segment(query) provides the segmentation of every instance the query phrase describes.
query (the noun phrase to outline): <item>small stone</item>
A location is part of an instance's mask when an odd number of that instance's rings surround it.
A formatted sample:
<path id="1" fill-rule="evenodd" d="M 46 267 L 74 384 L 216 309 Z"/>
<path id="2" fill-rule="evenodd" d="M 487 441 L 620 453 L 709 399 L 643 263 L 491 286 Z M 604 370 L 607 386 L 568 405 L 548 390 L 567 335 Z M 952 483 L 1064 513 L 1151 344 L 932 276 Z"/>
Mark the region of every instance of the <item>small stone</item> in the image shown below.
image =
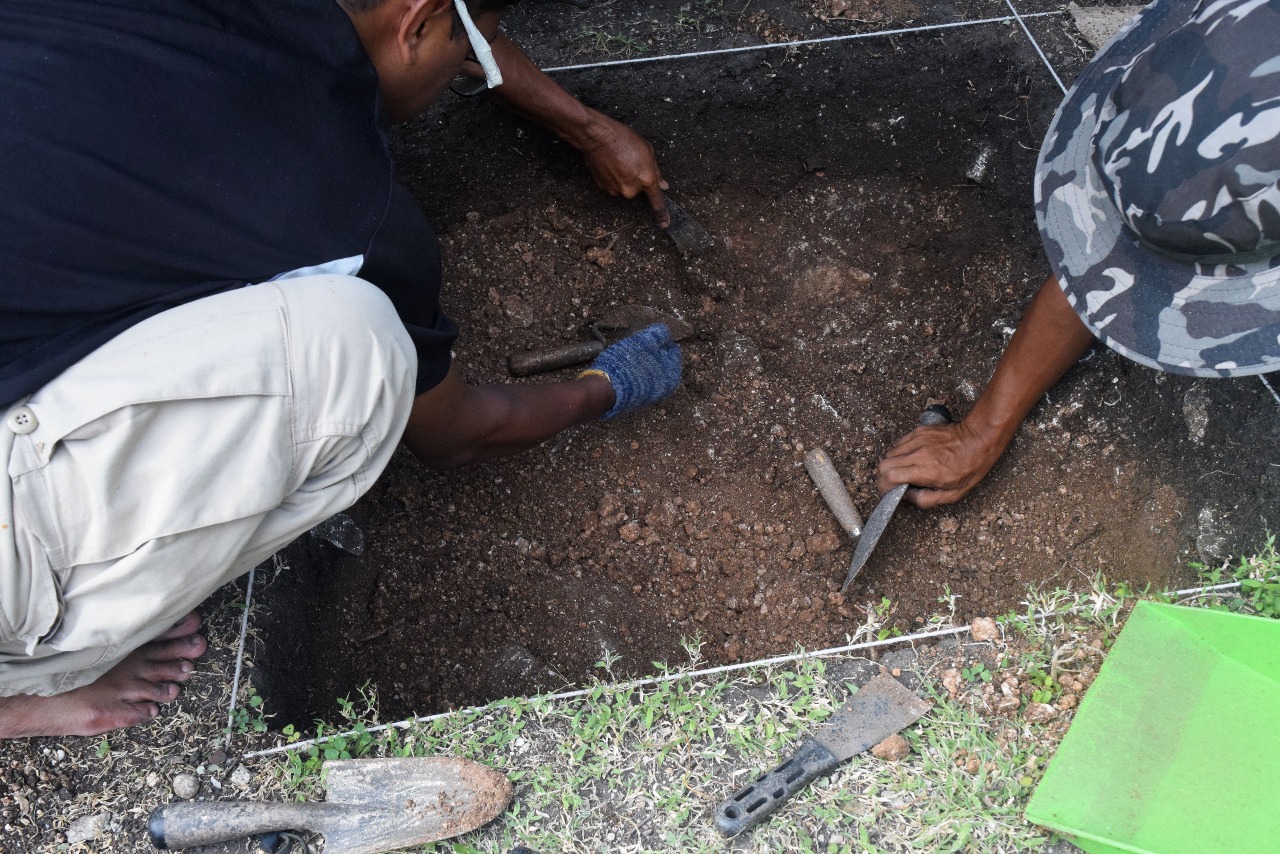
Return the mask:
<path id="1" fill-rule="evenodd" d="M 185 800 L 189 800 L 195 797 L 199 793 L 200 785 L 199 781 L 195 774 L 187 772 L 176 774 L 172 781 L 172 788 L 175 796 Z"/>
<path id="2" fill-rule="evenodd" d="M 970 630 L 972 639 L 976 642 L 991 642 L 1000 639 L 1000 632 L 994 620 L 988 617 L 981 617 L 976 619 L 971 623 Z"/>
<path id="3" fill-rule="evenodd" d="M 624 541 L 630 543 L 636 542 L 641 537 L 641 527 L 638 523 L 633 521 L 623 525 L 618 529 L 619 537 Z"/>
<path id="4" fill-rule="evenodd" d="M 1059 710 L 1066 711 L 1075 708 L 1079 702 L 1075 694 L 1067 693 L 1061 696 L 1058 701 L 1057 706 Z"/>
<path id="5" fill-rule="evenodd" d="M 840 540 L 837 534 L 830 532 L 823 532 L 809 536 L 805 542 L 807 552 L 816 555 L 824 555 L 834 553 L 840 546 Z"/>
<path id="6" fill-rule="evenodd" d="M 476 211 L 470 211 L 465 214 L 465 217 L 468 223 L 474 224 L 479 222 L 481 218 L 480 213 Z"/>
<path id="7" fill-rule="evenodd" d="M 995 704 L 994 709 L 997 715 L 1011 715 L 1016 712 L 1020 704 L 1020 699 L 1017 697 L 1006 697 L 1002 696 Z"/>
<path id="8" fill-rule="evenodd" d="M 910 747 L 906 740 L 899 734 L 894 734 L 872 747 L 871 752 L 877 757 L 889 761 L 898 761 L 910 754 Z"/>
<path id="9" fill-rule="evenodd" d="M 600 247 L 589 247 L 585 253 L 586 259 L 601 267 L 606 267 L 612 265 L 615 259 L 613 252 L 609 249 Z"/>
<path id="10" fill-rule="evenodd" d="M 959 522 L 957 518 L 951 516 L 945 516 L 940 521 L 939 526 L 941 533 L 950 534 L 957 532 L 959 528 Z"/>
<path id="11" fill-rule="evenodd" d="M 965 764 L 965 771 L 970 774 L 975 774 L 981 769 L 981 763 L 977 757 L 970 757 Z"/>
<path id="12" fill-rule="evenodd" d="M 512 295 L 502 299 L 502 308 L 505 314 L 515 327 L 529 328 L 535 320 L 533 308 L 519 296 Z"/>
<path id="13" fill-rule="evenodd" d="M 961 673 L 956 669 L 949 669 L 942 674 L 942 683 L 950 698 L 954 699 L 957 695 L 963 682 Z"/>
<path id="14" fill-rule="evenodd" d="M 1046 723 L 1054 719 L 1057 715 L 1057 711 L 1054 707 L 1041 703 L 1029 703 L 1023 713 L 1023 717 L 1026 722 L 1034 724 Z"/>
<path id="15" fill-rule="evenodd" d="M 148 788 L 153 788 L 160 784 L 160 775 L 154 771 L 147 772 L 145 779 L 145 783 Z"/>
<path id="16" fill-rule="evenodd" d="M 228 757 L 225 751 L 221 749 L 215 749 L 208 755 L 208 764 L 216 766 L 223 766 L 226 762 Z"/>
<path id="17" fill-rule="evenodd" d="M 67 843 L 72 846 L 98 838 L 108 825 L 111 816 L 109 812 L 102 812 L 96 814 L 82 817 L 71 823 L 67 831 Z"/>

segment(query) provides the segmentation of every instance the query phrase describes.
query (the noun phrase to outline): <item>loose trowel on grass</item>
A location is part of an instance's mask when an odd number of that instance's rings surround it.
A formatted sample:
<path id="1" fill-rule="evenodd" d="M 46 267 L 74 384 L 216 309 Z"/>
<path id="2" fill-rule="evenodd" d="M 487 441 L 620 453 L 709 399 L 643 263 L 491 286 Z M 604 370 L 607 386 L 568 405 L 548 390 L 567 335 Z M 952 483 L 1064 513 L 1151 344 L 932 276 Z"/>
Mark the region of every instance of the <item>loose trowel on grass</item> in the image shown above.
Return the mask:
<path id="1" fill-rule="evenodd" d="M 890 676 L 882 674 L 873 678 L 840 707 L 822 727 L 802 740 L 792 756 L 773 770 L 761 776 L 720 805 L 715 814 L 715 827 L 726 836 L 733 836 L 756 825 L 817 777 L 830 773 L 846 760 L 882 741 L 918 720 L 930 708 L 927 703 Z"/>
<path id="2" fill-rule="evenodd" d="M 275 831 L 300 830 L 323 833 L 328 854 L 376 854 L 450 838 L 480 827 L 501 813 L 512 799 L 513 787 L 502 773 L 474 761 L 450 757 L 334 760 L 324 765 L 327 794 L 326 802 L 282 803 L 239 801 L 188 802 L 161 806 L 152 813 L 148 827 L 153 844 L 160 849 L 193 848 Z"/>

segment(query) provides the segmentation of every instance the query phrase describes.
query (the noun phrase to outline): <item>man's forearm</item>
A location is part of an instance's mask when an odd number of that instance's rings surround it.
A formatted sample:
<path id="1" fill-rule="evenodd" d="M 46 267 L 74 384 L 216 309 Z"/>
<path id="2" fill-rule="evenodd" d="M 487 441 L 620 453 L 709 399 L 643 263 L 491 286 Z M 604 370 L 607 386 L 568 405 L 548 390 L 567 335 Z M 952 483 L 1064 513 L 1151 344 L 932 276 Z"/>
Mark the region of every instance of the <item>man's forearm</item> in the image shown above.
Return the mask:
<path id="1" fill-rule="evenodd" d="M 1021 423 L 1038 401 L 1084 354 L 1094 339 L 1067 300 L 1055 278 L 1051 276 L 1036 294 L 1000 361 L 990 381 L 965 421 L 1003 448 L 1009 444 Z"/>
<path id="2" fill-rule="evenodd" d="M 544 127 L 580 151 L 588 151 L 602 142 L 597 136 L 605 131 L 607 117 L 587 107 L 548 77 L 509 39 L 500 34 L 491 45 L 502 72 L 504 84 L 490 91 L 490 95 L 509 110 Z"/>
<path id="3" fill-rule="evenodd" d="M 467 385 L 455 367 L 451 369 L 445 381 L 415 399 L 404 437 L 406 445 L 425 464 L 433 468 L 445 469 L 518 453 L 539 443 L 568 427 L 597 419 L 613 406 L 616 394 L 607 379 L 592 377 L 567 382 L 533 385 Z"/>
<path id="4" fill-rule="evenodd" d="M 1038 401 L 1085 352 L 1093 339 L 1073 310 L 1052 276 L 1038 291 L 984 391 L 968 416 L 961 423 L 918 427 L 893 446 L 878 466 L 877 487 L 883 492 L 903 483 L 915 485 L 905 493 L 908 500 L 924 508 L 958 501 L 984 477 L 1007 448 L 1022 421 Z"/>

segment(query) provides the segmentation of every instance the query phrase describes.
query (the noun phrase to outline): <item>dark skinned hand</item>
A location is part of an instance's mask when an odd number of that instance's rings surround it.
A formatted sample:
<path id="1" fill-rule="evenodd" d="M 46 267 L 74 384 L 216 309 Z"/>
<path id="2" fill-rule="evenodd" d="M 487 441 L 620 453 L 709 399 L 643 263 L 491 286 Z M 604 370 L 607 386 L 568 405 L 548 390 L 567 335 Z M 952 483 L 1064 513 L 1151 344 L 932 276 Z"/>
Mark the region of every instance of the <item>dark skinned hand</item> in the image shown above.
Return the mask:
<path id="1" fill-rule="evenodd" d="M 957 423 L 918 427 L 898 441 L 879 464 L 877 472 L 877 487 L 882 494 L 903 483 L 912 484 L 903 497 L 917 506 L 925 509 L 958 501 L 983 479 L 1008 445 L 999 438 L 981 435 L 972 429 L 968 420 Z"/>
<path id="2" fill-rule="evenodd" d="M 598 118 L 600 124 L 593 136 L 593 144 L 582 149 L 585 164 L 598 187 L 611 194 L 631 199 L 643 195 L 647 198 L 659 227 L 666 228 L 671 223 L 663 193 L 669 187 L 660 172 L 652 145 L 628 126 L 601 114 Z"/>

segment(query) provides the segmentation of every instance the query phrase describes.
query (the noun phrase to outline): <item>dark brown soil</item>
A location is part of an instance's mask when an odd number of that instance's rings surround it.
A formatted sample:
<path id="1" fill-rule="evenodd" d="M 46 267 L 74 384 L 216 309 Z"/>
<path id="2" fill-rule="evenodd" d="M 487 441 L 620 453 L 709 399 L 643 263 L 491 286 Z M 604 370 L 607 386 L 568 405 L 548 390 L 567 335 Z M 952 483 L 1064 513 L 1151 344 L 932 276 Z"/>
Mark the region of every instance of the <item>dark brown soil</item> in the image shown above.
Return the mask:
<path id="1" fill-rule="evenodd" d="M 1202 382 L 1156 374 L 1102 351 L 1074 370 L 1036 411 L 988 480 L 958 506 L 928 513 L 904 506 L 847 597 L 836 594 L 852 553 L 802 468 L 805 448 L 827 448 L 865 516 L 875 506 L 875 462 L 933 400 L 963 415 L 990 374 L 1029 297 L 1047 275 L 1030 203 L 1034 158 L 1060 93 L 1017 26 L 993 25 L 814 48 L 567 73 L 559 79 L 586 102 L 628 122 L 654 142 L 674 195 L 719 241 L 714 253 L 683 262 L 640 204 L 611 199 L 592 187 L 571 150 L 480 100 L 452 99 L 399 135 L 400 169 L 443 236 L 447 307 L 463 328 L 457 355 L 472 382 L 505 382 L 507 354 L 585 338 L 584 325 L 615 304 L 640 303 L 676 314 L 693 326 L 683 389 L 651 413 L 573 430 L 513 460 L 437 475 L 402 455 L 351 514 L 363 531 L 367 550 L 359 559 L 309 537 L 269 592 L 257 678 L 281 722 L 332 716 L 334 699 L 369 681 L 387 716 L 399 717 L 580 682 L 607 653 L 620 655 L 622 672 L 650 672 L 653 661 L 684 660 L 680 638 L 699 636 L 713 665 L 841 644 L 886 596 L 896 625 L 908 631 L 951 593 L 963 618 L 1015 609 L 1030 585 L 1079 586 L 1096 572 L 1138 585 L 1178 586 L 1195 579 L 1186 561 L 1221 558 L 1260 545 L 1280 490 L 1276 404 L 1257 380 Z M 866 22 L 831 23 L 773 3 L 765 20 L 717 13 L 695 41 L 702 47 L 846 31 Z M 590 29 L 571 5 L 534 4 L 519 19 L 543 64 L 572 59 L 571 33 Z M 1060 22 L 1037 31 L 1067 81 L 1085 60 Z M 970 18 L 1003 13 L 1004 4 L 961 3 Z M 908 3 L 874 3 L 887 27 Z M 980 181 L 966 177 L 984 149 L 989 163 Z M 667 6 L 637 5 L 637 21 Z M 958 9 L 922 4 L 942 20 Z"/>

